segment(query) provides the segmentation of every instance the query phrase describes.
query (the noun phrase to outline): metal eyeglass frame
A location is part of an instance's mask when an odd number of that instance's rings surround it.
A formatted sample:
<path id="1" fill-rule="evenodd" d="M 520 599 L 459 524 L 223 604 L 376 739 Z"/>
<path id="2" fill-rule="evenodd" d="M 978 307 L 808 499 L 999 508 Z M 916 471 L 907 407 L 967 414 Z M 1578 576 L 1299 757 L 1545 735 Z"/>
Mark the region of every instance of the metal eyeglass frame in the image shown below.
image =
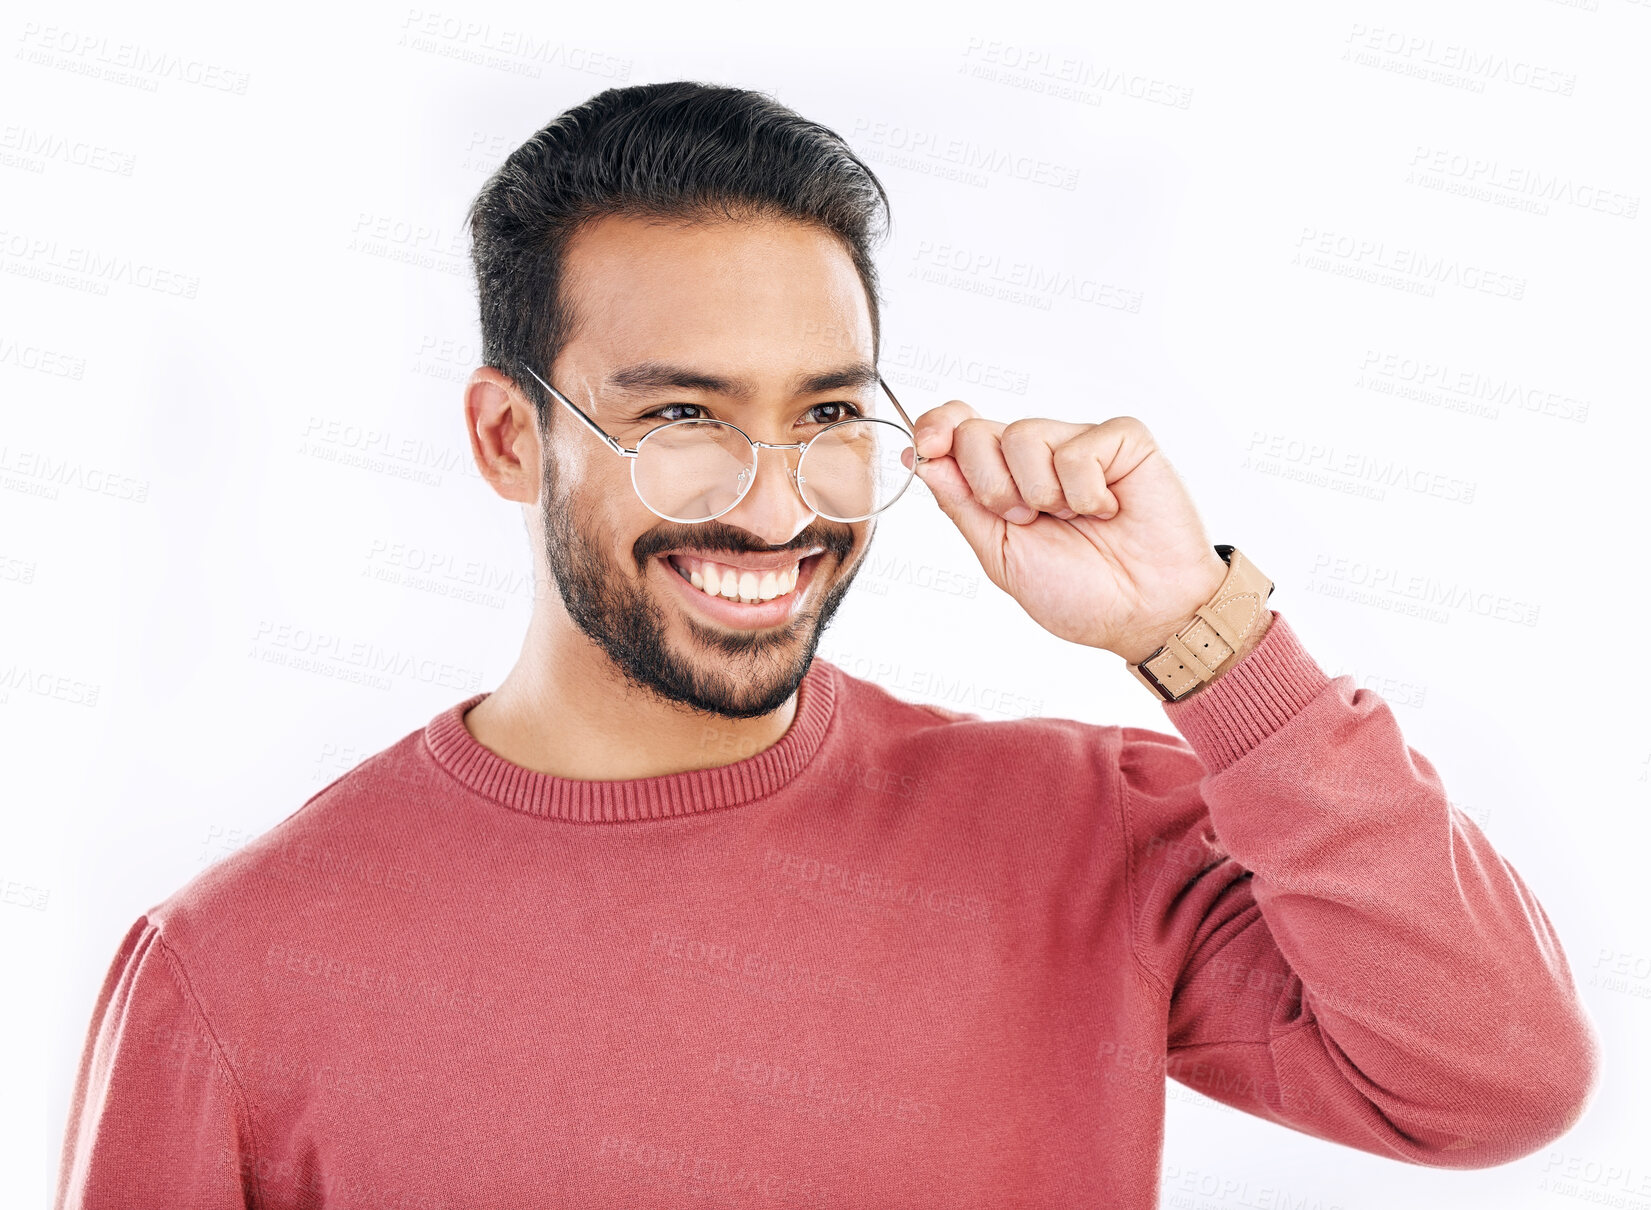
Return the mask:
<path id="1" fill-rule="evenodd" d="M 889 502 L 874 512 L 851 518 L 841 518 L 818 512 L 802 495 L 798 474 L 808 448 L 815 439 L 839 425 L 867 421 L 895 426 L 893 421 L 878 417 L 857 416 L 849 417 L 826 426 L 807 441 L 796 443 L 772 443 L 754 440 L 740 428 L 728 421 L 716 421 L 737 431 L 751 444 L 754 469 L 733 501 L 724 509 L 707 518 L 689 519 L 670 517 L 656 509 L 645 500 L 635 482 L 635 459 L 642 443 L 655 434 L 676 425 L 705 423 L 704 419 L 672 421 L 658 426 L 639 439 L 636 448 L 626 448 L 580 408 L 545 380 L 530 366 L 523 366 L 552 397 L 570 410 L 613 451 L 623 457 L 631 460 L 631 481 L 638 498 L 649 510 L 664 519 L 686 524 L 694 524 L 716 519 L 737 507 L 749 492 L 760 469 L 759 448 L 802 451 L 796 468 L 786 467 L 795 487 L 806 506 L 819 515 L 831 520 L 847 523 L 868 519 L 885 511 L 901 498 L 916 476 L 916 465 L 931 459 L 916 453 L 915 426 L 881 376 L 877 377 L 878 384 L 894 405 L 905 423 L 912 440 L 915 461 L 907 481 Z"/>

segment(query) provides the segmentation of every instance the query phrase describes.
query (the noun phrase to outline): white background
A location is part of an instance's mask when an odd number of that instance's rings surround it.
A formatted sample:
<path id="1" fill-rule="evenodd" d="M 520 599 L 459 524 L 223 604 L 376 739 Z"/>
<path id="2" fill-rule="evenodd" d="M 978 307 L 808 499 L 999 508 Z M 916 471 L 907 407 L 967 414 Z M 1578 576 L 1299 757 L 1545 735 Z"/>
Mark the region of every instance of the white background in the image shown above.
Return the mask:
<path id="1" fill-rule="evenodd" d="M 366 757 L 503 676 L 515 658 L 533 590 L 519 510 L 494 496 L 469 463 L 460 386 L 479 356 L 462 212 L 508 151 L 564 109 L 613 84 L 688 78 L 761 89 L 848 137 L 893 194 L 894 231 L 882 250 L 885 372 L 912 416 L 957 396 L 994 418 L 1140 416 L 1189 483 L 1214 541 L 1239 544 L 1278 584 L 1272 599 L 1324 668 L 1384 696 L 1452 795 L 1535 890 L 1558 929 L 1607 1052 L 1604 1085 L 1583 1121 L 1552 1149 L 1498 1169 L 1458 1174 L 1408 1166 L 1294 1134 L 1170 1084 L 1165 1206 L 1495 1207 L 1651 1206 L 1651 1111 L 1651 945 L 1642 878 L 1651 759 L 1640 632 L 1646 380 L 1649 5 L 1628 0 L 1371 3 L 1078 5 L 1056 22 L 1021 4 L 920 16 L 835 5 L 800 11 L 543 5 L 7 6 L 0 31 L 0 719 L 7 1096 L 0 1099 L 5 1204 L 42 1205 L 50 1197 L 72 1079 L 96 991 L 122 933 L 139 914 Z M 1170 729 L 1159 707 L 1113 656 L 1053 639 L 989 582 L 919 483 L 894 510 L 819 655 L 907 696 L 999 718 L 1032 713 Z M 363 684 L 345 654 L 365 646 L 400 670 Z"/>

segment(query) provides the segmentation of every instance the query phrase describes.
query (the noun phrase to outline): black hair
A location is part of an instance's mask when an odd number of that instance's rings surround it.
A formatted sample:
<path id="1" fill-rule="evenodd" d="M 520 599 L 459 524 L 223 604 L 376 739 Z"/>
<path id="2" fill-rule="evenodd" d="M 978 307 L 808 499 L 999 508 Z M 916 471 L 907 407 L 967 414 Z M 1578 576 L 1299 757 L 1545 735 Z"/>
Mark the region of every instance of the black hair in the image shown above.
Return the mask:
<path id="1" fill-rule="evenodd" d="M 531 365 L 548 379 L 578 320 L 562 291 L 564 256 L 573 236 L 586 224 L 613 214 L 683 222 L 785 216 L 833 232 L 847 248 L 867 293 L 875 355 L 880 339 L 878 282 L 871 249 L 889 232 L 889 203 L 882 184 L 839 135 L 758 91 L 677 80 L 607 89 L 560 115 L 514 150 L 483 186 L 467 213 L 480 314 L 483 362 L 510 376 L 535 404 L 542 429 L 552 402 L 522 366 Z"/>

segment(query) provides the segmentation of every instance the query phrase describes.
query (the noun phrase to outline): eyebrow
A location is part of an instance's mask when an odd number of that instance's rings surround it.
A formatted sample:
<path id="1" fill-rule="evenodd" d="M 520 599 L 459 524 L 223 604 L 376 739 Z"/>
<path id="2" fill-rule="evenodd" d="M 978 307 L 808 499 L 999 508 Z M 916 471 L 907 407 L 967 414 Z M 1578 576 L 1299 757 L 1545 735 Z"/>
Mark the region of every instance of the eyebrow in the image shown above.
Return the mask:
<path id="1" fill-rule="evenodd" d="M 755 388 L 749 380 L 718 375 L 650 359 L 616 370 L 606 379 L 606 389 L 618 394 L 637 396 L 673 389 L 694 390 L 748 401 L 755 393 Z M 791 382 L 792 394 L 805 395 L 834 390 L 875 386 L 878 380 L 877 368 L 870 362 L 855 362 L 817 373 L 796 375 Z"/>

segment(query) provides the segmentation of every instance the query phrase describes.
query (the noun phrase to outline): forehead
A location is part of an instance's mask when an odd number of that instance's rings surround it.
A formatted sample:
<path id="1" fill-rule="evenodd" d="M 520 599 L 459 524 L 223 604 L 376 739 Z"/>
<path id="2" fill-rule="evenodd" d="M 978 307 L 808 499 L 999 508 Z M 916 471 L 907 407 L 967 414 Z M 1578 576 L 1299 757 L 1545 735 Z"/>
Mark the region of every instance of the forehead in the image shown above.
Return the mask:
<path id="1" fill-rule="evenodd" d="M 770 218 L 685 223 L 608 215 L 586 226 L 570 241 L 564 261 L 564 287 L 578 320 L 569 345 L 608 363 L 649 357 L 678 362 L 762 365 L 781 362 L 788 378 L 801 366 L 872 356 L 872 327 L 866 293 L 847 246 L 828 230 L 791 220 Z"/>

